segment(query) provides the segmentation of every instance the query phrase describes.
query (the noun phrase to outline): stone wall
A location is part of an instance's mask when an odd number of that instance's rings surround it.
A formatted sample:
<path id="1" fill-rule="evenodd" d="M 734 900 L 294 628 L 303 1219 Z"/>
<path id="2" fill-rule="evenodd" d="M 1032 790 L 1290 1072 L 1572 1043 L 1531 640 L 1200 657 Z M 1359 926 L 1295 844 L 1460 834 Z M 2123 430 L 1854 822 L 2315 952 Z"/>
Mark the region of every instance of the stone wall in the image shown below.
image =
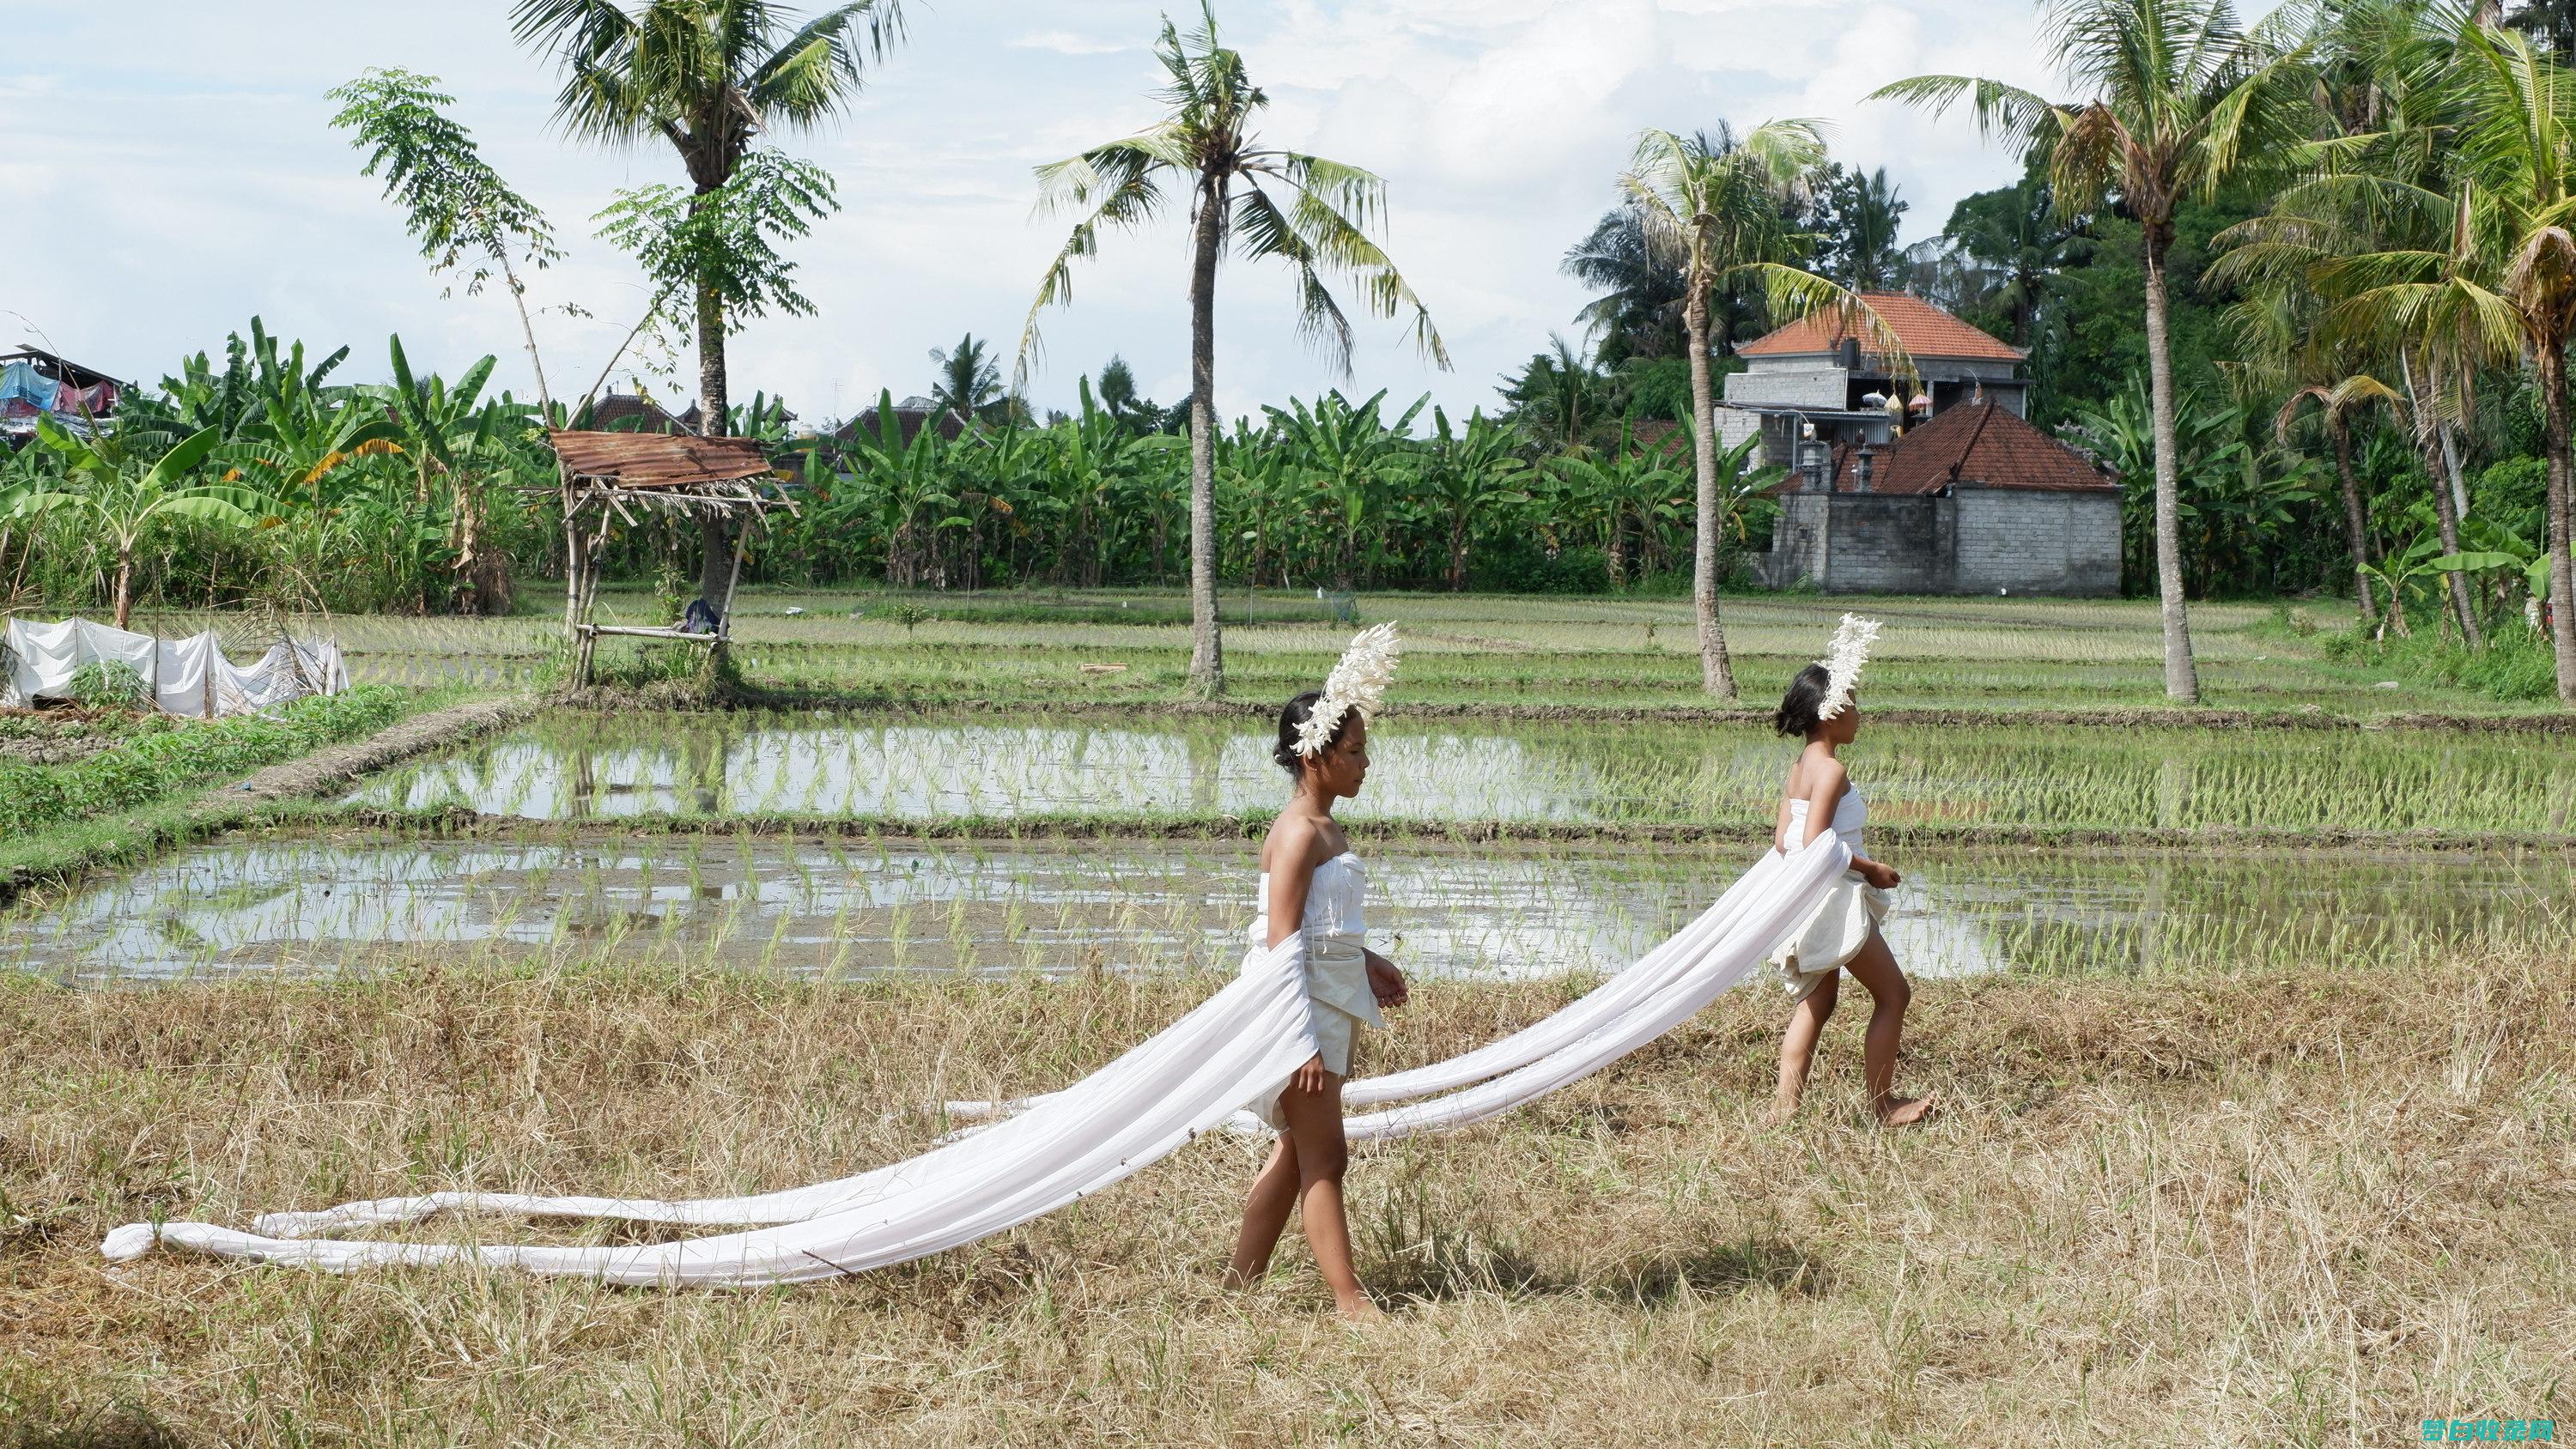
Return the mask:
<path id="1" fill-rule="evenodd" d="M 1999 489 L 1961 485 L 1954 496 L 1784 493 L 1763 573 L 1774 588 L 1811 580 L 1827 593 L 1993 594 L 1998 590 L 2068 596 L 2117 595 L 2120 583 L 2120 515 L 2118 494 Z"/>

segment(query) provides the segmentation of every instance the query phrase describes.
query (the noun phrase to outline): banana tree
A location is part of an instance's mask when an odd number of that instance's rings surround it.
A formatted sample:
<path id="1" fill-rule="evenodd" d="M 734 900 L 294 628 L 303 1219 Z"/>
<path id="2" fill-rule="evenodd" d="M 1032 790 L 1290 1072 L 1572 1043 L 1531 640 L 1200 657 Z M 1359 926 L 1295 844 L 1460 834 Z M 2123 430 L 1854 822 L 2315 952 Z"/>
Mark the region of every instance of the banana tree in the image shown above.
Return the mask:
<path id="1" fill-rule="evenodd" d="M 50 483 L 21 491 L 9 503 L 12 517 L 29 518 L 50 515 L 86 517 L 98 530 L 114 554 L 113 600 L 114 622 L 121 630 L 130 624 L 135 555 L 141 540 L 165 523 L 185 520 L 247 531 L 275 512 L 274 500 L 252 489 L 227 484 L 191 484 L 184 480 L 205 462 L 222 438 L 217 428 L 205 428 L 189 436 L 147 466 L 110 436 L 79 438 L 44 417 L 38 424 L 39 442 L 59 459 L 75 488 Z"/>
<path id="2" fill-rule="evenodd" d="M 1420 500 L 1445 528 L 1448 550 L 1448 583 L 1453 592 L 1467 587 L 1469 548 L 1478 520 L 1489 518 L 1501 504 L 1526 500 L 1530 466 L 1519 454 L 1524 442 L 1513 428 L 1487 417 L 1480 409 L 1470 414 L 1464 430 L 1454 429 L 1444 411 L 1435 407 L 1433 432 L 1417 474 Z"/>
<path id="3" fill-rule="evenodd" d="M 1633 425 L 1623 420 L 1613 449 L 1605 455 L 1564 454 L 1547 465 L 1559 481 L 1560 495 L 1576 513 L 1593 523 L 1604 548 L 1609 586 L 1616 591 L 1629 582 L 1629 538 L 1642 536 L 1656 528 L 1661 518 L 1690 497 L 1689 482 L 1664 451 L 1634 445 Z"/>
<path id="4" fill-rule="evenodd" d="M 906 443 L 890 391 L 881 393 L 874 432 L 854 429 L 850 451 L 856 495 L 868 501 L 887 542 L 887 580 L 906 587 L 938 581 L 938 534 L 943 527 L 964 525 L 966 520 L 954 517 L 958 501 L 951 489 L 953 474 L 944 441 L 936 427 L 923 426 Z"/>
<path id="5" fill-rule="evenodd" d="M 1381 415 L 1387 392 L 1382 389 L 1356 406 L 1337 390 L 1328 392 L 1311 406 L 1292 397 L 1288 410 L 1267 407 L 1275 434 L 1335 513 L 1339 536 L 1339 568 L 1344 584 L 1355 582 L 1362 563 L 1362 537 L 1368 536 L 1374 553 L 1378 534 L 1369 526 L 1382 515 L 1385 493 L 1414 472 L 1410 432 L 1413 421 L 1431 400 L 1427 392 L 1389 426 Z"/>

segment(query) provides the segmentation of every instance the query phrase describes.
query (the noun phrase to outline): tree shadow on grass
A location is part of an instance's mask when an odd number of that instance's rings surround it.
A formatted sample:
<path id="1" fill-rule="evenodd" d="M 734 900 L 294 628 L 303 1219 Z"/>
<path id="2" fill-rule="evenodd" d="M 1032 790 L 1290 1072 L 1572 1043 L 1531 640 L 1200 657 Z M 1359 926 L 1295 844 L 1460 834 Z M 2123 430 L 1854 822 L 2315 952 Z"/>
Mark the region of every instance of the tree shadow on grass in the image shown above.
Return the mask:
<path id="1" fill-rule="evenodd" d="M 1622 1301 L 1653 1309 L 1697 1295 L 1720 1296 L 1753 1291 L 1814 1298 L 1834 1293 L 1839 1279 L 1831 1265 L 1804 1245 L 1784 1238 L 1752 1235 L 1724 1241 L 1703 1241 L 1678 1251 L 1656 1253 L 1587 1273 L 1571 1273 L 1548 1265 L 1488 1225 L 1442 1218 L 1399 1196 L 1390 1196 L 1380 1212 L 1362 1226 L 1368 1281 L 1374 1290 L 1392 1298 L 1435 1301 L 1490 1295 L 1509 1297 L 1567 1296 Z"/>

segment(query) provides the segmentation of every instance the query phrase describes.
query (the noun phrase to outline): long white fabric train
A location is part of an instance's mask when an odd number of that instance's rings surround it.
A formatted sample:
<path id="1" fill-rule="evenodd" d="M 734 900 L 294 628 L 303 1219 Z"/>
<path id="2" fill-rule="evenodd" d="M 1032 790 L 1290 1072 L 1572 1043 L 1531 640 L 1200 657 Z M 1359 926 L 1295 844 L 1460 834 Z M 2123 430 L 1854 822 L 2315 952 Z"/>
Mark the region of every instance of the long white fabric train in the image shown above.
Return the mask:
<path id="1" fill-rule="evenodd" d="M 1243 974 L 1172 1025 L 1097 1072 L 964 1139 L 850 1178 L 762 1196 L 670 1201 L 456 1192 L 355 1203 L 320 1212 L 267 1215 L 250 1234 L 198 1222 L 120 1226 L 101 1245 L 109 1259 L 136 1259 L 156 1246 L 340 1271 L 458 1261 L 638 1285 L 745 1286 L 814 1281 L 927 1256 L 1016 1226 L 1111 1185 L 1233 1117 L 1240 1105 L 1275 1095 L 1312 1052 L 1302 935 L 1249 956 Z M 1589 1075 L 1676 1026 L 1763 961 L 1848 868 L 1849 852 L 1830 833 L 1791 855 L 1770 854 L 1697 921 L 1604 987 L 1535 1026 L 1455 1059 L 1366 1083 L 1372 1103 L 1483 1083 L 1409 1106 L 1351 1119 L 1352 1136 L 1372 1139 L 1454 1128 L 1487 1118 Z M 309 1235 L 418 1220 L 443 1211 L 761 1227 L 677 1242 L 609 1248 L 345 1242 Z"/>

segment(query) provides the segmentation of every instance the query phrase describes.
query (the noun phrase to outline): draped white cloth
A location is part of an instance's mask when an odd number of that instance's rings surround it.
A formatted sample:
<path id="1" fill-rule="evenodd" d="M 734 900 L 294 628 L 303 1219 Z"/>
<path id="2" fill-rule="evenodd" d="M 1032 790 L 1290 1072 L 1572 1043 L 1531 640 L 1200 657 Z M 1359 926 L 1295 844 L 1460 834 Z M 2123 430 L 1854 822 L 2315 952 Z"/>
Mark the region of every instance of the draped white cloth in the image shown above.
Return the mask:
<path id="1" fill-rule="evenodd" d="M 745 1286 L 812 1281 L 924 1257 L 1019 1225 L 1120 1180 L 1276 1093 L 1314 1052 L 1302 932 L 1273 949 L 1251 951 L 1240 976 L 1164 1031 L 1067 1089 L 1023 1102 L 1011 1116 L 914 1158 L 834 1182 L 752 1197 L 667 1201 L 455 1192 L 355 1203 L 320 1212 L 267 1215 L 251 1234 L 199 1222 L 118 1227 L 101 1246 L 111 1260 L 136 1259 L 156 1246 L 335 1270 L 459 1261 L 648 1286 Z M 1353 1138 L 1385 1138 L 1470 1125 L 1583 1078 L 1677 1026 L 1763 961 L 1848 868 L 1850 850 L 1828 835 L 1790 855 L 1770 854 L 1694 923 L 1601 988 L 1530 1028 L 1449 1061 L 1345 1087 L 1362 1104 L 1448 1093 L 1348 1121 Z M 756 1229 L 662 1244 L 608 1248 L 337 1242 L 310 1235 L 415 1221 L 445 1211 L 694 1224 L 756 1224 Z"/>
<path id="2" fill-rule="evenodd" d="M 134 670 L 163 712 L 200 719 L 254 712 L 309 695 L 341 693 L 350 683 L 337 641 L 281 640 L 249 666 L 234 666 L 225 656 L 213 630 L 188 639 L 164 640 L 79 618 L 46 625 L 10 618 L 0 636 L 7 657 L 0 664 L 0 706 L 24 707 L 40 696 L 66 697 L 80 668 L 95 663 L 121 663 Z"/>

